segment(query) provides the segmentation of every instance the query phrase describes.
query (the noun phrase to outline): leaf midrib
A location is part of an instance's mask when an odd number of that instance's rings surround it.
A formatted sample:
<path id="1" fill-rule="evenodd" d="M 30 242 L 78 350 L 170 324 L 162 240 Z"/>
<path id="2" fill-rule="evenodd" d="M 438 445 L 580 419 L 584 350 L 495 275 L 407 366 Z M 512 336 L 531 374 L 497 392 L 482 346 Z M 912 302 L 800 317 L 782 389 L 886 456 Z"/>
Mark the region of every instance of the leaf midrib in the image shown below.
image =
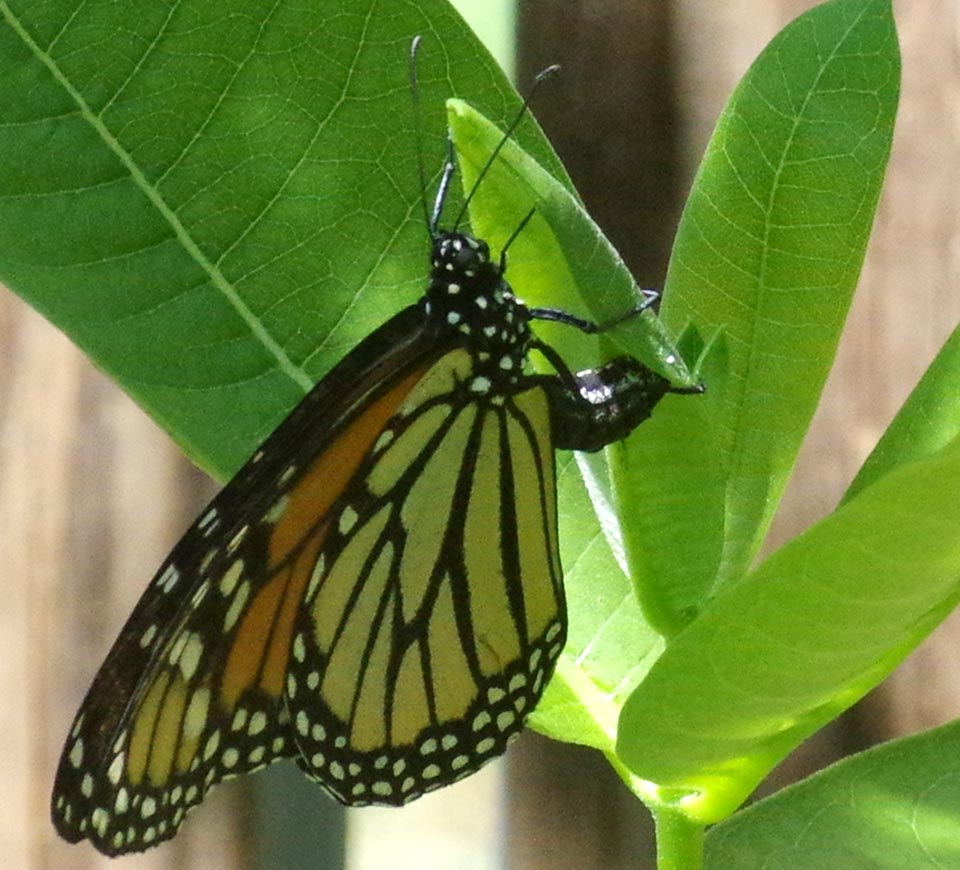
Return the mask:
<path id="1" fill-rule="evenodd" d="M 794 145 L 798 129 L 804 122 L 810 102 L 829 66 L 834 62 L 862 17 L 866 14 L 866 10 L 861 10 L 848 25 L 842 36 L 822 61 L 813 82 L 808 89 L 794 118 L 774 172 L 774 182 L 770 188 L 764 213 L 763 240 L 757 283 L 762 298 L 765 288 L 769 269 L 771 218 L 776 211 L 781 188 L 780 181 L 789 155 Z M 729 565 L 739 563 L 736 553 L 741 550 L 741 544 L 728 538 L 721 556 L 720 576 L 725 576 Z M 757 357 L 763 352 L 757 339 L 758 320 L 754 319 L 749 343 L 750 354 L 745 371 L 753 372 L 757 370 Z M 736 446 L 732 449 L 733 464 L 729 479 L 738 480 L 743 478 L 743 466 L 748 452 Z M 747 416 L 745 404 L 740 402 L 737 409 L 737 420 L 733 427 L 737 443 L 742 444 Z M 759 545 L 759 537 L 752 545 L 755 550 Z M 758 300 L 758 309 L 763 308 L 762 300 Z"/>
<path id="2" fill-rule="evenodd" d="M 51 56 L 41 48 L 6 2 L 0 2 L 0 10 L 8 24 L 34 55 L 47 69 L 77 106 L 81 117 L 89 124 L 109 150 L 114 153 L 128 172 L 132 180 L 171 228 L 184 250 L 208 276 L 212 285 L 234 309 L 250 330 L 252 335 L 275 360 L 280 371 L 306 393 L 313 385 L 313 381 L 301 366 L 294 363 L 262 322 L 246 304 L 215 263 L 205 255 L 176 214 L 166 202 L 155 185 L 151 183 L 129 153 L 115 137 Z"/>

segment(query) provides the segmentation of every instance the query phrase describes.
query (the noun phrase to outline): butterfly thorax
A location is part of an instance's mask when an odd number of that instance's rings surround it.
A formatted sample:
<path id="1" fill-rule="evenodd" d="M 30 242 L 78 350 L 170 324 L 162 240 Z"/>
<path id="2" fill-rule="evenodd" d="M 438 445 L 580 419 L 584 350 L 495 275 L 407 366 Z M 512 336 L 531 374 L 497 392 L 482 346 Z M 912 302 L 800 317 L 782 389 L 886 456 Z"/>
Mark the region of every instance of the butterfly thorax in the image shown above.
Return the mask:
<path id="1" fill-rule="evenodd" d="M 512 392 L 523 376 L 523 368 L 530 339 L 529 310 L 514 294 L 503 276 L 501 263 L 492 261 L 487 243 L 461 232 L 443 232 L 436 236 L 432 250 L 432 271 L 426 294 L 427 314 L 436 329 L 443 334 L 454 334 L 473 356 L 473 377 L 468 388 L 474 393 L 495 395 Z"/>

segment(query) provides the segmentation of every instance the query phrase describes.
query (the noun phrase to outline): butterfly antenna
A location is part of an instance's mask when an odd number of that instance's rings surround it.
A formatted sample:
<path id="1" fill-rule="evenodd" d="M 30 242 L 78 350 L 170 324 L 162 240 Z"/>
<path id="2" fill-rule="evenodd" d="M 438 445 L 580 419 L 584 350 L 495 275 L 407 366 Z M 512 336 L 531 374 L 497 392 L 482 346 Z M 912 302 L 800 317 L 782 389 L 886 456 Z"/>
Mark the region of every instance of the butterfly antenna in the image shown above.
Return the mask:
<path id="1" fill-rule="evenodd" d="M 420 105 L 419 83 L 417 73 L 416 56 L 423 37 L 417 34 L 411 42 L 409 54 L 409 81 L 414 120 L 416 143 L 416 157 L 420 189 L 420 199 L 427 228 L 432 241 L 436 236 L 440 218 L 455 168 L 452 143 L 448 138 L 446 159 L 432 208 L 428 210 L 425 193 L 428 187 L 423 157 L 422 113 Z"/>
<path id="2" fill-rule="evenodd" d="M 560 70 L 560 65 L 554 64 L 544 69 L 536 76 L 533 84 L 523 101 L 519 110 L 491 155 L 481 170 L 461 207 L 454 225 L 454 230 L 460 225 L 473 198 L 482 181 L 492 166 L 504 146 L 521 122 L 538 87 L 543 81 Z M 523 223 L 529 220 L 529 215 Z"/>
<path id="3" fill-rule="evenodd" d="M 425 195 L 427 187 L 426 176 L 423 158 L 422 135 L 422 126 L 420 102 L 419 85 L 417 74 L 416 57 L 422 38 L 418 33 L 411 41 L 409 53 L 409 82 L 416 143 L 416 161 L 420 188 L 419 195 L 425 222 L 432 239 L 434 233 L 430 212 L 427 206 Z"/>
<path id="4" fill-rule="evenodd" d="M 447 143 L 447 154 L 446 159 L 438 186 L 429 220 L 431 238 L 436 238 L 439 222 L 449 189 L 452 177 L 456 168 L 452 141 L 448 136 Z"/>
<path id="5" fill-rule="evenodd" d="M 520 234 L 532 218 L 536 212 L 536 208 L 532 208 L 521 221 L 506 241 L 501 249 L 500 256 L 500 262 L 501 274 L 506 268 L 506 258 L 508 249 Z"/>

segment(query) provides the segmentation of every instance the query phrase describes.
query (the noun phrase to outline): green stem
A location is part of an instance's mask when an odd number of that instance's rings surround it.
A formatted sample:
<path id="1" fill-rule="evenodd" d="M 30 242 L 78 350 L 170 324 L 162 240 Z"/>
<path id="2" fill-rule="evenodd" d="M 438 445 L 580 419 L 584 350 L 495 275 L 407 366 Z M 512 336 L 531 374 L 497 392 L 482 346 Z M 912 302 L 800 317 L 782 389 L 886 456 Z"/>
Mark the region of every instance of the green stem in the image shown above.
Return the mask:
<path id="1" fill-rule="evenodd" d="M 704 827 L 694 822 L 674 809 L 659 807 L 652 810 L 656 828 L 657 854 L 657 870 L 703 870 L 703 851 Z"/>

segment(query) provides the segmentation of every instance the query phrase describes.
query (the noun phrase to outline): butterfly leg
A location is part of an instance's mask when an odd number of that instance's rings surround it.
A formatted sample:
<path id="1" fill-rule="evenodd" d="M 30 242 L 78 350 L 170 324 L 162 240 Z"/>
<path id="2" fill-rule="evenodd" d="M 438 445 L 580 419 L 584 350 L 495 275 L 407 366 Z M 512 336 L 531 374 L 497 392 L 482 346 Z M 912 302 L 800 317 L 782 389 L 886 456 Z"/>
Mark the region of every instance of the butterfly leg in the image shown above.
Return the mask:
<path id="1" fill-rule="evenodd" d="M 561 309 L 546 307 L 538 307 L 529 309 L 531 319 L 536 319 L 556 322 L 571 326 L 587 334 L 597 334 L 607 332 L 624 322 L 638 315 L 648 309 L 656 311 L 659 306 L 660 296 L 659 291 L 647 288 L 642 288 L 643 300 L 631 308 L 611 319 L 600 323 L 581 318 Z"/>

